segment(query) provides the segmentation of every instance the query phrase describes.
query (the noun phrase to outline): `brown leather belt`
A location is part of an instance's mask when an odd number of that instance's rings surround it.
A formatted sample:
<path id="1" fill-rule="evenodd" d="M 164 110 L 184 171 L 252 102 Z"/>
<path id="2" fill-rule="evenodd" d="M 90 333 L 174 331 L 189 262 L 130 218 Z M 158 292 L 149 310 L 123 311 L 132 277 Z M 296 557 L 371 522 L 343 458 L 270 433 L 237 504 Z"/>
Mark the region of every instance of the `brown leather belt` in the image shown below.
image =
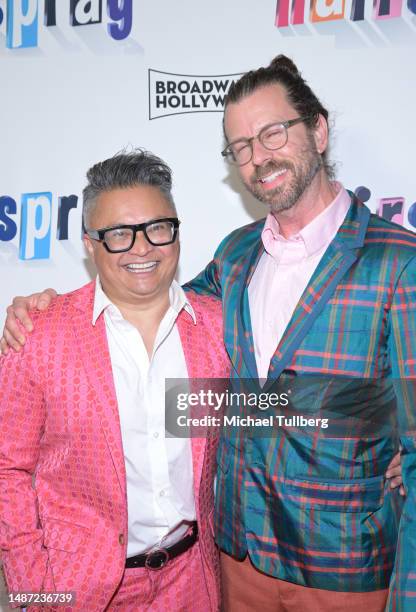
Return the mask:
<path id="1" fill-rule="evenodd" d="M 139 554 L 132 557 L 127 558 L 125 566 L 127 568 L 145 567 L 149 569 L 156 570 L 163 568 L 168 561 L 182 554 L 192 547 L 197 540 L 198 532 L 197 522 L 196 521 L 191 524 L 190 528 L 191 530 L 178 542 L 167 548 L 160 548 L 154 549 L 148 553 Z"/>

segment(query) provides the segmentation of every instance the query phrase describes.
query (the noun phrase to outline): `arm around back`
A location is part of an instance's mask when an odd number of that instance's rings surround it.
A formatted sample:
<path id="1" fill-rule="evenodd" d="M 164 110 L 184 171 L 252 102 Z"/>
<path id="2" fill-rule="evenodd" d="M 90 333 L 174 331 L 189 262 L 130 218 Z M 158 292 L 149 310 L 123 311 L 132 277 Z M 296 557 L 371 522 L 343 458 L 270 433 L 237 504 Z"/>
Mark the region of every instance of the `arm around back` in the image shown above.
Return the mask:
<path id="1" fill-rule="evenodd" d="M 0 340 L 0 352 L 5 355 L 8 351 L 9 347 L 18 352 L 24 346 L 28 332 L 33 331 L 33 322 L 30 315 L 30 311 L 37 309 L 42 311 L 48 308 L 53 300 L 57 295 L 55 289 L 47 289 L 40 293 L 36 293 L 26 297 L 22 296 L 18 296 L 13 299 L 13 303 L 7 309 L 7 316 L 2 338 Z"/>

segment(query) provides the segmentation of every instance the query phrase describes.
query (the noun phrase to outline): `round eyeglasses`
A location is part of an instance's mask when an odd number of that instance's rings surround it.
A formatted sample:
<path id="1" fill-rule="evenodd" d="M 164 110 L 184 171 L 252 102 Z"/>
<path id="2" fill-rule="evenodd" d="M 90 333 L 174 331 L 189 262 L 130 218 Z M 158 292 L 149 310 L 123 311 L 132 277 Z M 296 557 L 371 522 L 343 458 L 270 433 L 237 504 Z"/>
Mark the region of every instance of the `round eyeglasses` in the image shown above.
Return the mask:
<path id="1" fill-rule="evenodd" d="M 230 143 L 220 154 L 231 164 L 241 166 L 250 162 L 253 155 L 253 141 L 258 140 L 266 150 L 276 150 L 284 147 L 288 139 L 288 134 L 287 130 L 291 127 L 308 119 L 313 115 L 301 117 L 283 122 L 269 124 L 263 127 L 257 135 L 250 138 L 242 138 Z"/>
<path id="2" fill-rule="evenodd" d="M 129 225 L 122 225 L 94 230 L 86 230 L 86 234 L 93 239 L 102 242 L 107 251 L 111 253 L 118 253 L 128 251 L 133 247 L 136 237 L 137 231 L 142 231 L 148 242 L 154 246 L 163 246 L 171 244 L 176 240 L 180 223 L 179 218 L 162 218 L 139 224 Z"/>

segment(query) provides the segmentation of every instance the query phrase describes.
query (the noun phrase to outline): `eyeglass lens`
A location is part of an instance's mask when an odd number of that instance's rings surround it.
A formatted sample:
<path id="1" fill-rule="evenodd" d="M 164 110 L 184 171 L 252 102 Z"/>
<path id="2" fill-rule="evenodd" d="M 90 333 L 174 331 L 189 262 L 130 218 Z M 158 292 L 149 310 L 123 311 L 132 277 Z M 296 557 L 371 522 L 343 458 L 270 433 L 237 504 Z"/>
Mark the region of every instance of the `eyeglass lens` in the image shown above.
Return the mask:
<path id="1" fill-rule="evenodd" d="M 273 150 L 279 149 L 285 145 L 287 140 L 287 132 L 285 127 L 281 124 L 275 124 L 260 132 L 257 138 L 259 141 L 266 149 Z M 241 165 L 249 162 L 252 156 L 252 142 L 241 141 L 229 146 L 234 158 L 235 162 Z"/>
<path id="2" fill-rule="evenodd" d="M 108 247 L 112 250 L 121 250 L 130 248 L 133 244 L 135 236 L 134 230 L 130 228 L 115 228 L 105 232 L 105 236 L 104 239 Z M 174 235 L 174 226 L 172 222 L 168 221 L 158 221 L 160 222 L 150 224 L 145 228 L 144 233 L 148 241 L 156 245 L 170 242 Z"/>

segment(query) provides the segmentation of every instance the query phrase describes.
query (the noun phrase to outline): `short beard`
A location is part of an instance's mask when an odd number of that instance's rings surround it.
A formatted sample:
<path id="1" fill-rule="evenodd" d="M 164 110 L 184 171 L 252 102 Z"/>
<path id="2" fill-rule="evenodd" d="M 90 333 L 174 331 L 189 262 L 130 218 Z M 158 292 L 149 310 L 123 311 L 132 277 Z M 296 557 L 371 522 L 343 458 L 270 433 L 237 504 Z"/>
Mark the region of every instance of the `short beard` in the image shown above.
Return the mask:
<path id="1" fill-rule="evenodd" d="M 313 140 L 310 147 L 302 152 L 302 163 L 296 166 L 287 160 L 278 162 L 270 159 L 263 167 L 257 167 L 255 172 L 251 178 L 249 183 L 245 183 L 246 188 L 250 191 L 255 198 L 264 203 L 269 205 L 273 213 L 279 213 L 291 209 L 301 198 L 307 189 L 311 184 L 316 175 L 323 166 L 323 161 L 321 156 L 316 150 Z M 292 175 L 290 182 L 269 191 L 261 189 L 258 180 L 274 171 L 277 171 L 287 169 Z"/>

